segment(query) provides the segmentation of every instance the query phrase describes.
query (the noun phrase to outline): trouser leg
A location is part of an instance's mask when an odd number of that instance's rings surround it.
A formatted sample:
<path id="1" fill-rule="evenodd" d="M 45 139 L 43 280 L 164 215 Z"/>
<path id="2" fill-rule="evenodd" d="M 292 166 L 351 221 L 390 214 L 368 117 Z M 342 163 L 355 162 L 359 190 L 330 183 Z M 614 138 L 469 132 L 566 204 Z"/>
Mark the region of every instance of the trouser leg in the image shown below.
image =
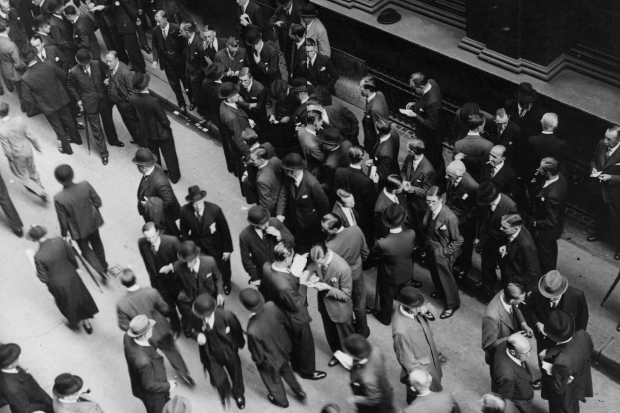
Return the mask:
<path id="1" fill-rule="evenodd" d="M 116 51 L 118 55 L 119 60 L 128 65 L 130 61 L 126 49 L 124 37 L 123 35 L 119 33 L 115 26 L 111 31 L 116 47 Z"/>
<path id="2" fill-rule="evenodd" d="M 305 375 L 311 375 L 316 370 L 315 357 L 315 349 L 313 336 L 310 324 L 308 324 L 299 329 L 291 331 L 291 338 L 293 350 L 291 356 L 291 363 L 300 374 Z"/>
<path id="3" fill-rule="evenodd" d="M 148 396 L 141 399 L 146 407 L 147 413 L 162 413 L 163 409 L 165 405 L 169 399 L 169 393 L 163 394 L 151 394 Z"/>
<path id="4" fill-rule="evenodd" d="M 171 68 L 166 68 L 165 73 L 168 80 L 170 86 L 174 93 L 177 100 L 178 106 L 183 107 L 187 106 L 184 98 L 181 85 L 181 81 L 179 71 Z M 167 65 L 170 65 L 170 62 L 167 62 Z"/>
<path id="5" fill-rule="evenodd" d="M 390 325 L 392 316 L 393 308 L 393 301 L 395 297 L 396 293 L 396 287 L 392 285 L 385 283 L 381 282 L 377 282 L 377 289 L 376 293 L 378 298 L 379 308 L 375 310 L 375 316 L 382 324 L 386 325 Z"/>
<path id="6" fill-rule="evenodd" d="M 218 359 L 211 357 L 209 359 L 208 365 L 205 366 L 208 372 L 211 385 L 217 389 L 222 405 L 225 405 L 230 396 L 231 392 L 231 388 L 228 376 L 223 366 Z"/>
<path id="7" fill-rule="evenodd" d="M 109 156 L 105 140 L 105 136 L 102 127 L 99 116 L 99 114 L 95 112 L 96 113 L 85 113 L 85 118 L 90 126 L 91 127 L 92 135 L 101 157 L 105 157 Z"/>
<path id="8" fill-rule="evenodd" d="M 181 301 L 177 301 L 177 305 L 181 314 L 181 323 L 183 327 L 183 328 L 186 332 L 191 327 L 190 322 L 190 320 L 192 312 L 192 303 L 185 302 Z"/>
<path id="9" fill-rule="evenodd" d="M 536 248 L 542 274 L 544 275 L 550 271 L 555 270 L 557 265 L 558 247 L 557 241 L 555 237 L 544 234 L 537 234 L 535 238 Z"/>
<path id="10" fill-rule="evenodd" d="M 133 67 L 136 72 L 145 73 L 146 68 L 146 64 L 139 45 L 137 39 L 135 31 L 134 33 L 124 35 L 123 38 L 128 57 Z"/>
<path id="11" fill-rule="evenodd" d="M 454 257 L 446 257 L 437 248 L 429 255 L 433 255 L 431 267 L 433 267 L 431 274 L 434 284 L 436 288 L 440 287 L 446 297 L 447 309 L 451 309 L 460 306 L 460 300 L 458 287 L 454 278 L 453 273 L 452 265 L 454 261 Z"/>
<path id="12" fill-rule="evenodd" d="M 492 240 L 482 247 L 481 256 L 481 281 L 488 287 L 492 287 L 495 283 L 497 281 L 496 268 L 501 256 L 499 250 L 500 245 Z"/>
<path id="13" fill-rule="evenodd" d="M 81 143 L 82 141 L 81 136 L 77 128 L 77 123 L 75 119 L 71 113 L 70 104 L 64 106 L 56 112 L 58 115 L 63 126 L 70 138 L 72 140 L 77 143 Z"/>
<path id="14" fill-rule="evenodd" d="M 104 266 L 105 261 L 101 262 L 98 256 L 93 250 L 94 247 L 90 244 L 93 235 L 82 239 L 75 239 L 80 249 L 82 255 L 87 262 L 99 273 L 105 273 L 107 269 Z"/>
<path id="15" fill-rule="evenodd" d="M 15 208 L 9 195 L 8 190 L 0 174 L 0 206 L 2 209 L 12 230 L 21 229 L 23 225 L 18 213 Z"/>
<path id="16" fill-rule="evenodd" d="M 365 279 L 361 269 L 361 267 L 353 277 L 353 287 L 352 292 L 353 310 L 355 318 L 355 332 L 366 336 L 368 328 L 367 324 L 366 305 L 366 290 Z"/>
<path id="17" fill-rule="evenodd" d="M 258 371 L 264 384 L 269 392 L 277 403 L 283 405 L 288 405 L 288 401 L 285 390 L 281 375 L 280 368 L 276 371 L 266 371 L 257 367 Z"/>
<path id="18" fill-rule="evenodd" d="M 291 388 L 294 392 L 299 392 L 303 391 L 303 390 L 292 370 L 290 363 L 287 362 L 285 365 L 283 365 L 280 371 L 281 376 Z"/>
<path id="19" fill-rule="evenodd" d="M 45 190 L 42 186 L 39 177 L 39 175 L 35 167 L 33 158 L 31 157 L 15 157 L 9 161 L 9 165 L 12 171 L 27 189 L 38 196 L 41 196 L 45 194 Z"/>
<path id="20" fill-rule="evenodd" d="M 462 236 L 464 240 L 461 249 L 461 255 L 457 258 L 455 262 L 455 266 L 458 266 L 461 271 L 470 272 L 472 265 L 472 258 L 474 247 L 475 236 L 476 230 L 475 222 L 473 219 L 469 219 L 459 226 L 459 231 Z"/>
<path id="21" fill-rule="evenodd" d="M 141 137 L 137 136 L 137 121 L 133 114 L 129 103 L 124 101 L 122 102 L 117 102 L 116 105 L 121 117 L 124 124 L 127 128 L 133 140 L 138 143 L 142 147 L 146 147 L 146 137 Z"/>
<path id="22" fill-rule="evenodd" d="M 241 361 L 237 353 L 225 361 L 225 365 L 231 380 L 232 384 L 232 393 L 235 398 L 243 396 L 245 392 L 242 369 Z"/>
<path id="23" fill-rule="evenodd" d="M 57 136 L 58 140 L 60 141 L 63 152 L 67 154 L 72 154 L 73 151 L 70 145 L 69 138 L 64 128 L 59 115 L 57 112 L 45 116 L 52 127 Z"/>
<path id="24" fill-rule="evenodd" d="M 112 104 L 105 97 L 101 99 L 100 98 L 98 104 L 99 114 L 101 118 L 101 123 L 106 136 L 107 136 L 108 143 L 112 144 L 118 142 L 118 137 L 115 126 L 113 118 L 112 109 Z"/>
<path id="25" fill-rule="evenodd" d="M 176 150 L 174 138 L 170 136 L 170 138 L 164 140 L 158 141 L 160 150 L 163 157 L 165 161 L 167 168 L 169 172 L 170 180 L 174 183 L 178 182 L 181 176 L 180 168 Z"/>
<path id="26" fill-rule="evenodd" d="M 21 80 L 19 81 L 12 81 L 13 87 L 14 85 L 16 92 L 17 90 L 18 98 L 21 105 L 23 103 L 22 92 L 22 84 Z"/>
<path id="27" fill-rule="evenodd" d="M 162 351 L 172 366 L 177 372 L 183 376 L 189 375 L 188 369 L 175 343 L 174 338 L 172 334 L 167 334 L 159 340 L 158 340 L 157 344 L 158 348 Z"/>
<path id="28" fill-rule="evenodd" d="M 612 236 L 612 242 L 616 253 L 620 253 L 620 203 L 607 203 L 610 212 L 612 228 L 611 232 Z"/>
<path id="29" fill-rule="evenodd" d="M 342 351 L 344 350 L 344 342 L 346 338 L 355 333 L 352 315 L 347 321 L 340 323 L 334 323 L 339 342 L 339 350 Z"/>

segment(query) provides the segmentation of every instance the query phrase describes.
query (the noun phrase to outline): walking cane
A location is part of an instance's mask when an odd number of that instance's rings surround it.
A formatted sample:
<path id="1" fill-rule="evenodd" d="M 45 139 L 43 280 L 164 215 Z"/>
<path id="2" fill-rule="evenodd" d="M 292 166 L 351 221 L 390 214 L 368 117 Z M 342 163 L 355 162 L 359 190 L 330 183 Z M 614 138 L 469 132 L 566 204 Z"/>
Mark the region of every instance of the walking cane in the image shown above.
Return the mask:
<path id="1" fill-rule="evenodd" d="M 71 240 L 67 242 L 72 249 L 74 253 L 79 259 L 82 265 L 86 270 L 98 288 L 101 293 L 103 293 L 103 291 L 100 286 L 89 267 L 87 265 L 84 258 L 82 256 L 76 249 L 72 239 Z"/>
<path id="2" fill-rule="evenodd" d="M 90 139 L 89 124 L 86 112 L 84 110 L 84 114 L 83 116 L 84 120 L 87 139 L 88 152 L 90 156 Z"/>
<path id="3" fill-rule="evenodd" d="M 602 307 L 606 301 L 609 297 L 617 285 L 620 280 L 620 272 L 619 272 L 615 280 L 608 291 L 603 300 L 601 304 Z"/>

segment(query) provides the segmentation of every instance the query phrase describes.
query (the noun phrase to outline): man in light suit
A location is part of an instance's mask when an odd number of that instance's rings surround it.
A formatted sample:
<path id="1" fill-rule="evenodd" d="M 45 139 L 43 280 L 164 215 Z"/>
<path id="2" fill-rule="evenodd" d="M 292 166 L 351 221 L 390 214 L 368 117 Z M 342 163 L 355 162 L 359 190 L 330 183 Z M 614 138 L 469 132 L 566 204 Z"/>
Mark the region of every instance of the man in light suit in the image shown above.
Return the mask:
<path id="1" fill-rule="evenodd" d="M 141 142 L 145 147 L 145 137 L 137 136 L 137 120 L 133 114 L 129 101 L 129 97 L 134 93 L 133 86 L 133 74 L 125 64 L 119 60 L 118 53 L 112 50 L 106 54 L 105 59 L 108 66 L 108 79 L 104 82 L 108 87 L 108 95 L 112 107 L 116 106 L 119 113 L 124 124 L 127 128 L 132 138 L 130 143 L 137 144 Z"/>
<path id="2" fill-rule="evenodd" d="M 505 285 L 511 282 L 517 283 L 523 285 L 528 292 L 535 290 L 542 275 L 538 261 L 538 257 L 535 244 L 530 233 L 523 225 L 523 220 L 520 214 L 508 214 L 502 217 L 501 224 L 501 231 L 508 237 L 505 245 L 499 249 L 502 256 L 500 267 L 502 271 L 502 283 Z"/>
<path id="3" fill-rule="evenodd" d="M 8 36 L 9 29 L 6 21 L 0 21 L 0 70 L 5 82 L 7 90 L 11 92 L 17 89 L 20 105 L 24 113 L 27 109 L 22 97 L 22 86 L 21 82 L 22 72 L 27 66 L 20 58 L 20 51 L 14 42 Z M 4 90 L 0 84 L 0 91 L 4 92 Z"/>
<path id="4" fill-rule="evenodd" d="M 53 409 L 54 413 L 104 413 L 99 405 L 84 395 L 84 393 L 90 392 L 84 388 L 82 379 L 78 376 L 67 373 L 63 373 L 55 378 L 53 390 L 54 395 L 53 404 Z"/>
<path id="5" fill-rule="evenodd" d="M 364 133 L 364 141 L 363 145 L 366 152 L 370 154 L 374 154 L 374 148 L 378 140 L 376 126 L 376 122 L 381 119 L 389 119 L 389 109 L 385 97 L 382 92 L 377 90 L 377 80 L 371 76 L 365 76 L 360 82 L 360 90 L 362 97 L 366 98 L 366 103 L 364 117 L 362 121 L 362 125 Z"/>
<path id="6" fill-rule="evenodd" d="M 330 57 L 331 55 L 331 49 L 326 28 L 318 18 L 318 12 L 315 5 L 309 2 L 308 2 L 300 8 L 298 13 L 301 18 L 302 23 L 306 30 L 306 39 L 310 38 L 314 39 L 320 54 Z"/>
<path id="7" fill-rule="evenodd" d="M 534 391 L 532 375 L 527 359 L 529 357 L 531 346 L 528 339 L 520 333 L 514 333 L 508 337 L 500 344 L 497 347 L 493 365 L 492 385 L 492 389 L 503 397 L 513 402 L 520 413 L 530 413 L 532 409 L 532 403 L 534 396 Z"/>
<path id="8" fill-rule="evenodd" d="M 267 210 L 270 214 L 275 215 L 277 202 L 284 180 L 284 173 L 282 169 L 280 160 L 276 157 L 268 158 L 268 152 L 263 146 L 251 151 L 249 163 L 257 168 L 256 177 L 257 204 Z"/>

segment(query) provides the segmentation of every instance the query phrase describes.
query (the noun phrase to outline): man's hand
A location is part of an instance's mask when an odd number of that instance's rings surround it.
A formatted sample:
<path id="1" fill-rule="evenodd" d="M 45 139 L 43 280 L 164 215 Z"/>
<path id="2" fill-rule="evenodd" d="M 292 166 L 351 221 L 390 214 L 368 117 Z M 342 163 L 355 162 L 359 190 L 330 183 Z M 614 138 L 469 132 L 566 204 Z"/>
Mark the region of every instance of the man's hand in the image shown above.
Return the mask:
<path id="1" fill-rule="evenodd" d="M 246 14 L 244 14 L 240 16 L 240 24 L 245 27 L 249 24 L 249 16 Z"/>
<path id="2" fill-rule="evenodd" d="M 283 23 L 282 21 L 278 21 L 274 24 L 278 27 L 282 27 Z"/>
<path id="3" fill-rule="evenodd" d="M 257 53 L 252 53 L 253 58 L 256 63 L 258 64 L 261 60 L 260 55 L 255 54 Z"/>
<path id="4" fill-rule="evenodd" d="M 225 299 L 223 294 L 218 294 L 216 298 L 216 300 L 217 306 L 222 307 L 223 307 Z"/>
<path id="5" fill-rule="evenodd" d="M 282 123 L 288 123 L 290 119 L 290 117 L 286 116 L 284 117 L 279 121 Z"/>
<path id="6" fill-rule="evenodd" d="M 346 399 L 347 404 L 349 404 L 351 406 L 355 406 L 356 404 L 356 396 L 348 396 Z"/>
<path id="7" fill-rule="evenodd" d="M 539 353 L 539 357 L 542 361 L 546 357 L 547 349 L 543 350 Z"/>
<path id="8" fill-rule="evenodd" d="M 274 227 L 270 226 L 266 228 L 265 232 L 270 235 L 275 236 L 278 240 L 279 242 L 281 239 L 281 234 L 279 230 Z"/>
<path id="9" fill-rule="evenodd" d="M 286 218 L 282 215 L 277 215 L 276 217 L 279 221 L 283 223 L 285 219 Z"/>
<path id="10" fill-rule="evenodd" d="M 177 386 L 177 382 L 174 380 L 170 380 L 168 381 L 170 385 L 170 391 L 173 391 Z"/>
<path id="11" fill-rule="evenodd" d="M 535 326 L 540 333 L 544 336 L 546 337 L 547 336 L 544 329 L 544 324 L 540 322 L 537 322 Z"/>
<path id="12" fill-rule="evenodd" d="M 114 4 L 116 5 L 114 6 L 120 6 L 120 2 L 118 1 L 117 0 Z"/>
<path id="13" fill-rule="evenodd" d="M 248 121 L 250 125 L 251 128 L 254 128 L 256 126 L 256 122 L 254 120 L 250 119 L 248 119 Z"/>
<path id="14" fill-rule="evenodd" d="M 144 200 L 145 201 L 140 201 L 143 207 L 147 204 L 145 203 L 148 202 L 148 199 L 145 195 Z"/>
<path id="15" fill-rule="evenodd" d="M 257 107 L 257 103 L 250 103 L 249 106 L 250 109 L 256 108 Z"/>
<path id="16" fill-rule="evenodd" d="M 260 287 L 261 283 L 261 280 L 253 280 L 255 281 L 250 281 L 249 284 L 257 288 Z"/>
<path id="17" fill-rule="evenodd" d="M 143 15 L 143 10 L 142 9 L 138 9 L 138 15 Z"/>
<path id="18" fill-rule="evenodd" d="M 153 69 L 157 69 L 158 65 L 158 62 L 157 61 L 153 61 L 152 64 Z"/>
<path id="19" fill-rule="evenodd" d="M 203 333 L 199 333 L 197 337 L 197 343 L 200 345 L 205 345 L 206 343 L 206 337 Z"/>
<path id="20" fill-rule="evenodd" d="M 136 25 L 140 26 L 141 24 L 141 20 L 138 18 L 137 17 L 136 24 Z"/>
<path id="21" fill-rule="evenodd" d="M 567 382 L 567 384 L 571 384 L 573 382 L 574 378 L 575 377 L 571 375 L 570 377 L 569 375 L 569 378 Z"/>
<path id="22" fill-rule="evenodd" d="M 231 255 L 231 253 L 229 252 L 225 252 L 224 254 L 223 252 L 222 260 L 224 261 L 228 261 Z"/>
<path id="23" fill-rule="evenodd" d="M 82 111 L 84 110 L 83 104 L 82 100 L 78 101 L 77 103 L 79 107 L 79 110 Z"/>
<path id="24" fill-rule="evenodd" d="M 159 270 L 159 273 L 163 273 L 167 274 L 174 271 L 174 267 L 173 264 L 170 264 L 163 267 Z"/>
<path id="25" fill-rule="evenodd" d="M 276 119 L 274 115 L 270 115 L 269 120 L 269 122 L 273 124 L 276 123 Z"/>
<path id="26" fill-rule="evenodd" d="M 104 85 L 108 86 L 109 82 L 109 79 L 107 78 L 105 79 L 104 80 Z"/>
<path id="27" fill-rule="evenodd" d="M 600 181 L 609 181 L 611 179 L 611 175 L 609 174 L 600 174 L 598 177 Z"/>
<path id="28" fill-rule="evenodd" d="M 320 291 L 330 290 L 332 288 L 327 284 L 322 282 L 318 282 L 313 285 L 314 288 Z"/>
<path id="29" fill-rule="evenodd" d="M 527 337 L 527 338 L 531 338 L 533 335 L 533 331 L 525 322 L 521 325 L 523 329 L 520 333 Z"/>
<path id="30" fill-rule="evenodd" d="M 90 10 L 94 12 L 97 11 L 103 11 L 105 7 L 104 5 L 97 5 L 99 6 L 95 6 L 90 9 Z M 91 4 L 92 6 L 92 3 Z"/>
<path id="31" fill-rule="evenodd" d="M 458 154 L 454 155 L 454 160 L 460 160 L 464 159 L 467 155 L 463 153 L 456 153 Z"/>

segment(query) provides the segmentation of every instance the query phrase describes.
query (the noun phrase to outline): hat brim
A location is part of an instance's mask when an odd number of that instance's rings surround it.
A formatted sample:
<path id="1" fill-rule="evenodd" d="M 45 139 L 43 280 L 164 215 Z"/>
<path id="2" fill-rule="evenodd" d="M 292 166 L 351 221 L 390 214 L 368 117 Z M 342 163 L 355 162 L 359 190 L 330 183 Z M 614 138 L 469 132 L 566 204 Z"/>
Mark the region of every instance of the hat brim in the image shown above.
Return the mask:
<path id="1" fill-rule="evenodd" d="M 401 20 L 402 17 L 400 13 L 393 9 L 386 9 L 378 16 L 377 21 L 379 24 L 390 25 L 388 24 L 393 24 Z"/>
<path id="2" fill-rule="evenodd" d="M 253 222 L 248 218 L 247 220 L 249 224 L 257 226 L 261 226 L 269 222 L 270 218 L 271 218 L 269 213 L 270 212 L 266 211 L 267 213 L 264 219 L 259 222 Z"/>
<path id="3" fill-rule="evenodd" d="M 298 13 L 300 17 L 317 17 L 318 15 L 318 11 L 315 10 L 313 13 L 304 13 L 300 10 Z"/>
<path id="4" fill-rule="evenodd" d="M 573 317 L 570 317 L 570 327 L 566 334 L 562 336 L 556 336 L 555 334 L 551 333 L 546 329 L 545 330 L 545 334 L 548 338 L 557 343 L 563 342 L 569 339 L 574 335 L 575 329 L 575 323 Z"/>
<path id="5" fill-rule="evenodd" d="M 398 296 L 397 301 L 403 306 L 409 308 L 417 308 L 423 305 L 425 301 L 425 300 L 423 296 L 419 302 L 411 304 L 410 303 L 406 303 L 402 301 L 402 297 Z"/>
<path id="6" fill-rule="evenodd" d="M 138 161 L 134 155 L 134 158 L 132 160 L 133 163 L 137 165 L 146 165 L 151 164 L 157 162 L 157 159 L 155 155 L 153 155 L 151 159 L 151 160 Z"/>
<path id="7" fill-rule="evenodd" d="M 513 95 L 520 101 L 527 103 L 531 103 L 537 100 L 539 96 L 537 92 L 535 91 L 534 90 L 534 95 L 527 96 L 522 94 L 517 91 L 518 92 L 513 92 Z"/>
<path id="8" fill-rule="evenodd" d="M 231 97 L 239 93 L 240 89 L 238 85 L 234 85 L 235 91 L 227 95 L 222 95 L 221 90 L 220 88 L 220 92 L 219 95 L 218 95 L 220 99 L 226 99 Z"/>
<path id="9" fill-rule="evenodd" d="M 562 289 L 558 292 L 553 294 L 548 292 L 544 289 L 543 283 L 545 278 L 545 276 L 544 276 L 539 279 L 538 287 L 541 294 L 542 295 L 547 298 L 555 298 L 565 293 L 568 287 L 568 280 L 564 277 L 562 275 L 563 279 L 563 285 Z"/>
<path id="10" fill-rule="evenodd" d="M 290 88 L 290 92 L 296 93 L 308 91 L 309 90 L 307 84 L 306 86 L 295 88 L 297 87 L 292 87 Z"/>
<path id="11" fill-rule="evenodd" d="M 82 60 L 78 59 L 78 56 L 76 55 L 75 59 L 78 64 L 81 65 L 88 65 L 90 64 L 92 60 L 92 56 L 86 60 Z"/>
<path id="12" fill-rule="evenodd" d="M 247 311 L 254 313 L 258 311 L 265 305 L 265 302 L 264 298 L 261 293 L 261 295 L 259 297 L 259 301 L 256 305 L 252 306 L 246 306 L 243 302 L 242 304 Z"/>
<path id="13" fill-rule="evenodd" d="M 9 347 L 9 352 L 12 354 L 10 358 L 4 361 L 0 366 L 0 368 L 4 368 L 10 365 L 19 358 L 20 354 L 21 354 L 21 350 L 20 346 L 14 343 L 9 343 L 5 345 Z"/>
<path id="14" fill-rule="evenodd" d="M 195 252 L 186 258 L 182 257 L 180 253 L 180 251 L 177 255 L 178 259 L 183 262 L 189 262 L 193 260 L 198 256 L 200 255 L 200 251 L 201 253 L 200 247 L 196 246 Z"/>
<path id="15" fill-rule="evenodd" d="M 130 328 L 127 332 L 128 336 L 132 337 L 134 338 L 139 337 L 145 334 L 149 331 L 153 329 L 153 327 L 156 323 L 156 321 L 152 319 L 149 319 L 149 326 L 145 331 L 138 334 L 134 333 Z"/>
<path id="16" fill-rule="evenodd" d="M 394 229 L 399 227 L 403 224 L 406 219 L 406 214 L 402 214 L 402 215 L 397 221 L 391 222 L 386 222 L 386 221 L 385 217 L 382 217 L 382 221 L 385 226 L 389 229 Z"/>
<path id="17" fill-rule="evenodd" d="M 76 380 L 76 385 L 69 389 L 71 391 L 62 392 L 64 393 L 59 392 L 56 385 L 54 385 L 52 390 L 54 395 L 60 397 L 68 396 L 76 393 L 80 391 L 83 387 L 83 380 L 78 376 L 73 376 Z"/>
<path id="18" fill-rule="evenodd" d="M 289 166 L 282 164 L 281 167 L 282 169 L 295 171 L 298 170 L 304 170 L 305 168 L 305 166 L 304 165 L 296 166 Z"/>
<path id="19" fill-rule="evenodd" d="M 200 198 L 196 198 L 195 195 L 191 196 L 189 195 L 185 197 L 185 200 L 189 202 L 197 202 L 205 199 L 207 195 L 207 192 L 203 190 L 201 190 L 200 193 Z"/>

